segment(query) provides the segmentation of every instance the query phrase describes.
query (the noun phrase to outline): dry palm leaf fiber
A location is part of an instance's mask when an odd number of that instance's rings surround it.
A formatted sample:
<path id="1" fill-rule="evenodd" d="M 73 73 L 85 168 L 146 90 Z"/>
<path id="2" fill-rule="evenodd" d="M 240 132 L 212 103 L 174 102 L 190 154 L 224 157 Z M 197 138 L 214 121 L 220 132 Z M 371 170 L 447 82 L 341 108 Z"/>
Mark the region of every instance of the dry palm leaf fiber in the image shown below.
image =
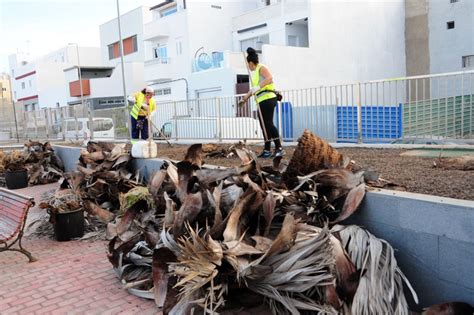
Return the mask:
<path id="1" fill-rule="evenodd" d="M 294 186 L 296 183 L 296 177 L 308 174 L 323 169 L 342 166 L 343 160 L 343 156 L 322 139 L 316 136 L 310 130 L 305 130 L 302 136 L 298 140 L 298 144 L 296 149 L 282 178 L 285 183 L 290 187 Z"/>

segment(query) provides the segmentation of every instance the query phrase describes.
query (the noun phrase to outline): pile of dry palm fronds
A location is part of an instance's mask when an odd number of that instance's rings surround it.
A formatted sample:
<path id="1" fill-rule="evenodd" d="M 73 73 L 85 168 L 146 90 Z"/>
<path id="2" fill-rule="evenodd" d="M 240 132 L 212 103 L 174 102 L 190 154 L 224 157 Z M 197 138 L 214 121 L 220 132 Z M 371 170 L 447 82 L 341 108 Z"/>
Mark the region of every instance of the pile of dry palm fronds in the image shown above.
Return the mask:
<path id="1" fill-rule="evenodd" d="M 26 170 L 28 174 L 28 181 L 29 185 L 38 185 L 56 182 L 61 178 L 64 168 L 61 160 L 56 156 L 50 142 L 42 143 L 30 140 L 29 142 L 25 143 L 23 151 L 14 151 L 7 153 L 2 152 L 0 155 L 0 177 L 4 177 L 4 171 L 13 171 Z"/>
<path id="2" fill-rule="evenodd" d="M 108 257 L 124 285 L 131 293 L 154 300 L 165 314 L 216 313 L 236 305 L 247 307 L 265 302 L 274 314 L 318 313 L 323 314 L 408 314 L 408 308 L 403 289 L 403 283 L 409 284 L 397 265 L 392 247 L 358 226 L 343 226 L 336 224 L 349 216 L 357 209 L 365 194 L 364 171 L 355 173 L 348 169 L 351 165 L 324 141 L 306 132 L 301 139 L 287 172 L 280 158 L 267 166 L 260 165 L 254 153 L 244 147 L 233 151 L 241 160 L 241 166 L 224 169 L 209 169 L 204 167 L 202 145 L 194 145 L 189 148 L 184 160 L 178 163 L 168 162 L 152 176 L 147 188 L 139 187 L 122 196 L 120 212 L 114 221 L 108 224 L 107 232 L 110 239 Z M 250 292 L 254 293 L 251 301 L 243 298 Z"/>
<path id="3" fill-rule="evenodd" d="M 55 214 L 75 211 L 83 208 L 86 215 L 86 224 L 90 224 L 89 232 L 95 231 L 105 235 L 105 224 L 114 218 L 116 214 L 120 214 L 121 202 L 121 195 L 132 191 L 138 184 L 128 167 L 131 159 L 129 145 L 100 142 L 89 142 L 86 149 L 81 150 L 77 172 L 65 173 L 58 190 L 51 194 L 39 205 L 50 213 L 49 222 L 54 221 Z M 49 228 L 41 227 L 45 224 L 38 224 L 41 231 L 52 232 Z"/>

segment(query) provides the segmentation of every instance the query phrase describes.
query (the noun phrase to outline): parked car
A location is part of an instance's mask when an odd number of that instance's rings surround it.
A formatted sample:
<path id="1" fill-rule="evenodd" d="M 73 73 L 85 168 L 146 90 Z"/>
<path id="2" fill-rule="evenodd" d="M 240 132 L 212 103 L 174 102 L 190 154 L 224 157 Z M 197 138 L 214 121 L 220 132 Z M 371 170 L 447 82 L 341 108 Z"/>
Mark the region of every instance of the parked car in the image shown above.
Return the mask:
<path id="1" fill-rule="evenodd" d="M 65 139 L 80 139 L 87 140 L 91 138 L 91 133 L 90 122 L 88 118 L 77 118 L 77 122 L 75 118 L 69 118 L 65 120 Z M 112 118 L 93 118 L 93 139 L 107 139 L 109 140 L 114 139 L 115 133 L 114 123 Z"/>

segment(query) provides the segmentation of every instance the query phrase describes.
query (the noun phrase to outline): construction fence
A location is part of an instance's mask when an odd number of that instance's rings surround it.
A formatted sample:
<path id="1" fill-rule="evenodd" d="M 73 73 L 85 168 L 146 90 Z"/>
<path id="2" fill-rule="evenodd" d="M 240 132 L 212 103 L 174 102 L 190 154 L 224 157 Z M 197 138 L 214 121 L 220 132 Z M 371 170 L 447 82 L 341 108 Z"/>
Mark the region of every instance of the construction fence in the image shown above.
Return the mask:
<path id="1" fill-rule="evenodd" d="M 296 141 L 306 128 L 321 137 L 332 142 L 387 143 L 396 142 L 413 142 L 419 139 L 443 141 L 457 139 L 473 140 L 474 92 L 474 71 L 461 72 L 391 79 L 286 91 L 282 92 L 283 98 L 275 110 L 274 121 L 284 141 Z M 213 141 L 236 140 L 262 140 L 263 136 L 258 119 L 258 107 L 253 99 L 243 106 L 237 106 L 243 95 L 159 103 L 152 119 L 154 139 L 169 138 L 176 140 L 196 140 Z M 123 107 L 101 110 L 92 110 L 87 102 L 85 104 L 58 108 L 50 108 L 32 112 L 16 110 L 16 125 L 11 105 L 4 106 L 0 123 L 0 140 L 15 139 L 83 140 L 92 138 L 101 139 L 129 139 L 130 116 L 129 108 Z"/>

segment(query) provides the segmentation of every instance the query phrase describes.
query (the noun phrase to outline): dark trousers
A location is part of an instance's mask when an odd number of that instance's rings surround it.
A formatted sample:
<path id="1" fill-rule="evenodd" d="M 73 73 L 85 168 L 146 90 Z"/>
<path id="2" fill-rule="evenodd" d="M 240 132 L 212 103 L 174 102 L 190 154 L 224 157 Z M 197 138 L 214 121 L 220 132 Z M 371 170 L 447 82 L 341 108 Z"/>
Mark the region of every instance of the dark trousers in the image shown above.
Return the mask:
<path id="1" fill-rule="evenodd" d="M 146 117 L 144 116 L 138 116 L 137 120 L 136 118 L 131 117 L 131 129 L 132 139 L 139 139 L 141 133 L 141 139 L 146 140 L 148 139 L 148 121 Z"/>
<path id="2" fill-rule="evenodd" d="M 265 146 L 264 149 L 269 151 L 271 147 L 271 139 L 273 139 L 276 148 L 281 148 L 281 144 L 278 130 L 273 122 L 274 110 L 277 104 L 277 98 L 272 98 L 263 101 L 259 103 L 260 110 L 262 118 L 259 114 L 259 119 L 262 131 L 266 130 Z M 265 131 L 264 132 L 265 137 Z"/>

